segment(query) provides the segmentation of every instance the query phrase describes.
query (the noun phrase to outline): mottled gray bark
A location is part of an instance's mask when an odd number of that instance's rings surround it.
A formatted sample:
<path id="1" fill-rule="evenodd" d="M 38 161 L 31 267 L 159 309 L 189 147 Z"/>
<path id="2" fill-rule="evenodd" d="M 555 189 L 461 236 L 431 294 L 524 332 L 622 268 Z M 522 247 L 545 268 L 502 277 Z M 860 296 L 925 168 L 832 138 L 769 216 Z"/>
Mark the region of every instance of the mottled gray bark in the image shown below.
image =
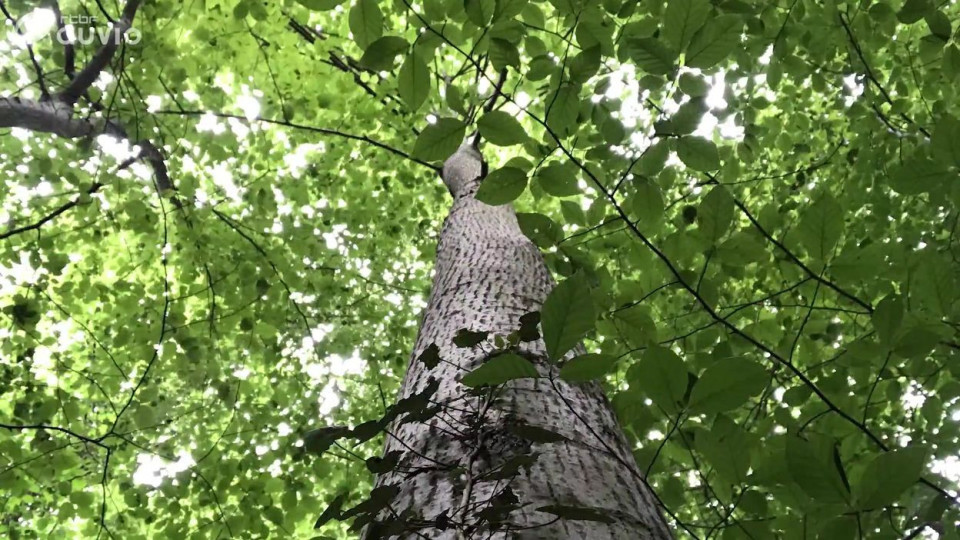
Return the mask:
<path id="1" fill-rule="evenodd" d="M 433 286 L 400 396 L 409 396 L 426 388 L 431 376 L 440 382 L 434 399 L 444 410 L 426 423 L 409 422 L 390 426 L 385 452 L 400 451 L 400 467 L 378 477 L 378 485 L 396 484 L 401 489 L 391 504 L 391 511 L 422 524 L 419 533 L 402 536 L 437 539 L 472 538 L 629 539 L 665 539 L 671 537 L 601 388 L 595 384 L 568 384 L 556 378 L 557 369 L 547 363 L 542 339 L 518 345 L 521 354 L 536 361 L 542 378 L 513 381 L 496 392 L 496 399 L 470 391 L 457 381 L 484 361 L 494 348 L 492 336 L 509 334 L 519 329 L 521 315 L 538 310 L 554 283 L 537 247 L 521 231 L 511 205 L 492 207 L 473 198 L 480 181 L 481 155 L 466 144 L 444 164 L 443 178 L 455 200 L 440 235 Z M 549 505 L 598 508 L 609 522 L 563 519 L 535 509 Z M 515 435 L 509 426 L 520 424 L 537 426 L 562 435 L 566 441 L 537 444 Z M 532 466 L 515 476 L 497 480 L 487 476 L 511 459 L 528 453 L 537 456 Z M 459 348 L 451 342 L 460 328 L 491 333 L 487 340 L 474 348 Z M 508 513 L 505 528 L 490 530 L 489 511 L 514 499 L 523 507 Z M 433 369 L 416 360 L 432 344 L 437 344 L 442 361 Z M 449 529 L 428 526 L 440 516 L 441 525 L 449 518 Z"/>

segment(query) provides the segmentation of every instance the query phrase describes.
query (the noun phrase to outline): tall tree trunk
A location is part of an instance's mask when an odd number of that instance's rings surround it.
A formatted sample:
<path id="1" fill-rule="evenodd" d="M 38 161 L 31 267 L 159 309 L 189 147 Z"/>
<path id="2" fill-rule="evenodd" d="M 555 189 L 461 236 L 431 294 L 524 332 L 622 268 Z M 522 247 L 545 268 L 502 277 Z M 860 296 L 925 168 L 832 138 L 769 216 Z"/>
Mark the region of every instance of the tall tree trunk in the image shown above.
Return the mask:
<path id="1" fill-rule="evenodd" d="M 378 486 L 392 485 L 399 489 L 390 506 L 391 515 L 407 523 L 408 533 L 387 532 L 390 537 L 444 539 L 464 538 L 663 539 L 672 537 L 646 485 L 601 388 L 595 384 L 570 385 L 556 378 L 557 368 L 547 363 L 544 343 L 539 339 L 518 344 L 518 352 L 535 362 L 542 378 L 514 380 L 496 389 L 473 391 L 458 382 L 464 374 L 480 366 L 494 349 L 493 336 L 518 331 L 521 316 L 539 310 L 554 283 L 537 247 L 522 233 L 511 205 L 489 206 L 473 198 L 481 177 L 482 156 L 467 143 L 444 163 L 443 178 L 455 200 L 440 235 L 433 287 L 401 392 L 401 398 L 425 391 L 433 378 L 439 386 L 431 400 L 443 409 L 427 422 L 396 422 L 390 428 L 384 455 L 399 455 L 399 466 L 378 478 Z M 489 337 L 475 347 L 457 347 L 452 340 L 461 329 L 489 333 Z M 442 360 L 434 367 L 418 359 L 434 343 Z M 546 432 L 517 427 L 533 426 Z"/>

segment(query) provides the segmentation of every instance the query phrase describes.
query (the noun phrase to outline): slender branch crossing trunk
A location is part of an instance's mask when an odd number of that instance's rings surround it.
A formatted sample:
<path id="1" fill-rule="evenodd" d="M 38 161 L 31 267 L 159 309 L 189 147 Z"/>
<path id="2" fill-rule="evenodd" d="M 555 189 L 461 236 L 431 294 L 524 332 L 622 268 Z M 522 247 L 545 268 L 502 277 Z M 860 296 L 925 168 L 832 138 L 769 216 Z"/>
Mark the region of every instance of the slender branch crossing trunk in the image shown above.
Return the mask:
<path id="1" fill-rule="evenodd" d="M 443 179 L 455 199 L 440 236 L 433 287 L 401 392 L 401 398 L 422 392 L 434 378 L 440 386 L 432 398 L 442 411 L 426 422 L 395 422 L 389 429 L 384 455 L 399 454 L 399 467 L 378 477 L 378 486 L 393 485 L 400 489 L 390 505 L 390 514 L 409 523 L 418 523 L 414 531 L 388 537 L 444 539 L 480 538 L 621 539 L 666 539 L 671 537 L 601 388 L 595 384 L 570 385 L 556 378 L 557 368 L 548 364 L 542 340 L 519 343 L 519 353 L 535 362 L 542 378 L 516 380 L 494 389 L 471 390 L 458 382 L 463 375 L 481 365 L 494 349 L 493 336 L 518 331 L 522 315 L 539 310 L 554 283 L 537 247 L 521 231 L 511 205 L 492 207 L 473 198 L 480 181 L 482 157 L 467 143 L 444 164 Z M 474 347 L 457 347 L 452 340 L 461 329 L 489 333 L 487 340 Z M 440 362 L 432 368 L 417 359 L 434 343 L 439 350 Z M 550 442 L 530 436 L 530 429 L 516 426 L 533 426 L 563 436 Z M 595 509 L 596 513 L 575 515 L 574 509 Z"/>

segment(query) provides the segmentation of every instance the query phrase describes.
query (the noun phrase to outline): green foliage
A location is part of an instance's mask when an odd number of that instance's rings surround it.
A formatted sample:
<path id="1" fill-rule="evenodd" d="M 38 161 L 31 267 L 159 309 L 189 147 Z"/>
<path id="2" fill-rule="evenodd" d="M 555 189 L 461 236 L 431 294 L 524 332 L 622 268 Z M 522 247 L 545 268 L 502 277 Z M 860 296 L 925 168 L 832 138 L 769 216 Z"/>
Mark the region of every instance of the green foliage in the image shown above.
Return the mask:
<path id="1" fill-rule="evenodd" d="M 655 492 L 670 510 L 677 538 L 906 538 L 930 522 L 955 539 L 959 504 L 943 494 L 959 481 L 953 459 L 960 453 L 960 311 L 957 267 L 960 205 L 960 105 L 955 96 L 960 76 L 960 6 L 925 0 L 851 2 L 479 0 L 142 2 L 133 24 L 143 39 L 123 47 L 79 101 L 74 119 L 119 127 L 129 140 L 153 143 L 173 185 L 162 185 L 150 159 L 131 161 L 109 137 L 65 137 L 21 127 L 29 116 L 0 106 L 0 479 L 5 499 L 0 535 L 15 537 L 353 538 L 347 522 L 390 502 L 389 490 L 371 491 L 372 474 L 397 465 L 380 452 L 385 419 L 430 416 L 428 395 L 389 407 L 408 362 L 449 197 L 436 175 L 438 165 L 475 131 L 491 170 L 476 196 L 491 204 L 510 204 L 560 284 L 514 339 L 543 339 L 560 380 L 603 387 Z M 51 30 L 26 47 L 11 44 L 0 57 L 0 95 L 35 102 L 70 86 L 66 52 Z M 462 379 L 477 388 L 542 374 L 530 359 L 507 352 L 493 356 Z M 119 16 L 118 4 L 62 0 L 62 15 L 95 14 L 98 30 Z M 606 521 L 599 509 L 554 504 L 543 510 L 564 519 Z M 473 324 L 456 345 L 482 347 L 489 334 Z M 75 45 L 77 72 L 99 49 L 96 42 Z M 5 2 L 13 19 L 35 10 L 36 2 Z M 434 368 L 443 362 L 436 345 L 417 359 Z M 517 430 L 519 438 L 559 441 L 528 426 Z M 517 459 L 497 473 L 508 479 L 531 463 Z M 17 44 L 16 26 L 6 24 L 0 39 Z"/>

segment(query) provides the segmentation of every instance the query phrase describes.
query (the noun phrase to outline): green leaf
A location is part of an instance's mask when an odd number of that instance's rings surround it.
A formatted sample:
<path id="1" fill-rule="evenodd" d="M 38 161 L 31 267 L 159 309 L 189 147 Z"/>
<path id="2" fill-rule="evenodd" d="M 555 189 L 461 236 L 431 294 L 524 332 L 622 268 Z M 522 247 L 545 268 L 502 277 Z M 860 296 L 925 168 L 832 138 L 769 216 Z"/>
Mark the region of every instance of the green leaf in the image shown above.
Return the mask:
<path id="1" fill-rule="evenodd" d="M 571 80 L 581 84 L 586 82 L 599 70 L 601 63 L 601 47 L 597 45 L 584 50 L 570 61 L 569 70 Z"/>
<path id="2" fill-rule="evenodd" d="M 502 111 L 493 111 L 485 114 L 478 122 L 478 126 L 480 133 L 484 139 L 497 146 L 509 146 L 523 143 L 529 140 L 526 132 L 516 118 Z"/>
<path id="3" fill-rule="evenodd" d="M 489 173 L 478 188 L 475 198 L 480 201 L 495 206 L 509 203 L 521 195 L 527 186 L 527 176 L 525 172 L 519 169 L 507 166 Z"/>
<path id="4" fill-rule="evenodd" d="M 882 508 L 893 503 L 909 488 L 917 483 L 922 473 L 927 457 L 927 450 L 919 446 L 911 446 L 904 448 L 898 448 L 878 455 L 868 463 L 855 486 L 855 497 L 857 508 L 864 510 L 873 510 Z"/>
<path id="5" fill-rule="evenodd" d="M 540 247 L 544 248 L 555 245 L 562 237 L 563 232 L 557 224 L 551 219 L 543 214 L 535 213 L 517 213 L 517 218 L 522 232 L 536 244 Z"/>
<path id="6" fill-rule="evenodd" d="M 669 413 L 678 411 L 683 401 L 688 383 L 688 372 L 681 358 L 672 351 L 660 346 L 651 346 L 644 352 L 640 361 L 629 368 L 627 375 L 627 379 L 632 388 L 636 387 L 650 398 L 657 405 Z"/>
<path id="7" fill-rule="evenodd" d="M 700 205 L 696 214 L 696 220 L 701 234 L 703 238 L 715 244 L 729 229 L 733 221 L 735 210 L 734 200 L 724 186 L 715 186 L 704 198 Z"/>
<path id="8" fill-rule="evenodd" d="M 375 71 L 383 71 L 391 69 L 395 62 L 396 57 L 407 50 L 409 45 L 405 39 L 397 36 L 385 36 L 377 39 L 370 44 L 366 49 L 359 62 L 362 67 Z"/>
<path id="9" fill-rule="evenodd" d="M 896 295 L 886 296 L 876 307 L 871 317 L 872 323 L 880 341 L 884 346 L 891 347 L 895 342 L 895 338 L 902 324 L 904 310 L 902 300 Z"/>
<path id="10" fill-rule="evenodd" d="M 297 2 L 311 10 L 320 11 L 326 11 L 331 10 L 343 3 L 346 0 L 296 0 Z"/>
<path id="11" fill-rule="evenodd" d="M 722 479 L 729 484 L 740 484 L 746 480 L 751 461 L 750 456 L 750 448 L 745 431 L 724 415 L 719 415 L 711 430 L 698 432 L 695 441 L 696 447 L 706 458 L 708 462 Z"/>
<path id="12" fill-rule="evenodd" d="M 417 111 L 422 105 L 429 95 L 431 87 L 430 69 L 416 52 L 408 55 L 400 69 L 398 76 L 398 91 L 401 98 L 408 106 L 411 111 Z"/>
<path id="13" fill-rule="evenodd" d="M 845 503 L 851 499 L 842 468 L 842 465 L 836 457 L 836 442 L 829 439 L 811 436 L 810 440 L 793 435 L 786 438 L 786 465 L 792 479 L 806 494 L 815 500 L 824 503 Z"/>
<path id="14" fill-rule="evenodd" d="M 630 59 L 639 68 L 644 72 L 656 75 L 665 75 L 671 73 L 675 68 L 677 54 L 669 49 L 656 39 L 652 38 L 627 38 L 621 46 L 620 55 L 622 60 Z"/>
<path id="15" fill-rule="evenodd" d="M 580 103 L 578 88 L 572 85 L 566 84 L 558 89 L 552 101 L 547 102 L 549 108 L 546 119 L 548 125 L 556 134 L 563 135 L 573 124 L 576 120 L 579 113 Z"/>
<path id="16" fill-rule="evenodd" d="M 383 28 L 383 15 L 381 11 L 377 0 L 357 0 L 350 10 L 349 17 L 349 27 L 354 40 L 361 49 L 367 49 L 367 47 L 382 36 Z"/>
<path id="17" fill-rule="evenodd" d="M 541 312 L 541 326 L 547 353 L 550 359 L 558 360 L 581 341 L 585 335 L 594 328 L 596 316 L 589 287 L 583 274 L 578 273 L 558 284 L 550 293 L 544 302 Z"/>
<path id="18" fill-rule="evenodd" d="M 933 5 L 931 0 L 907 0 L 897 13 L 897 19 L 904 24 L 912 24 L 924 18 L 925 15 L 933 9 Z"/>
<path id="19" fill-rule="evenodd" d="M 670 0 L 666 5 L 663 17 L 662 30 L 664 38 L 677 50 L 682 50 L 690 41 L 695 33 L 706 22 L 711 10 L 711 4 L 709 0 Z"/>
<path id="20" fill-rule="evenodd" d="M 803 211 L 797 229 L 797 233 L 802 244 L 809 254 L 819 260 L 826 260 L 832 253 L 844 230 L 843 210 L 831 194 L 827 193 Z"/>
<path id="21" fill-rule="evenodd" d="M 490 39 L 489 58 L 495 69 L 500 70 L 511 67 L 519 70 L 521 63 L 519 53 L 517 46 L 513 43 L 504 39 L 498 38 L 494 38 Z"/>
<path id="22" fill-rule="evenodd" d="M 559 374 L 560 378 L 568 382 L 585 382 L 601 378 L 609 372 L 617 362 L 617 358 L 612 356 L 601 354 L 584 354 L 576 357 L 565 363 L 562 367 Z"/>
<path id="23" fill-rule="evenodd" d="M 496 386 L 512 380 L 524 378 L 535 378 L 539 376 L 535 367 L 529 360 L 512 353 L 505 353 L 492 357 L 479 367 L 468 373 L 460 380 L 463 385 L 474 388 L 484 386 Z"/>
<path id="24" fill-rule="evenodd" d="M 677 155 L 684 164 L 693 169 L 700 171 L 707 172 L 716 170 L 720 168 L 720 162 L 718 150 L 714 143 L 701 137 L 693 136 L 684 136 L 679 141 L 677 147 Z"/>
<path id="25" fill-rule="evenodd" d="M 740 39 L 743 26 L 743 22 L 739 17 L 731 15 L 723 15 L 710 20 L 702 29 L 695 34 L 687 50 L 685 58 L 685 65 L 692 68 L 705 69 L 711 68 L 726 58 L 740 43 Z"/>
<path id="26" fill-rule="evenodd" d="M 491 22 L 496 6 L 495 0 L 464 0 L 464 9 L 467 15 L 468 20 L 479 27 L 485 27 Z"/>
<path id="27" fill-rule="evenodd" d="M 651 180 L 641 177 L 633 181 L 633 192 L 624 204 L 629 210 L 632 217 L 638 220 L 646 227 L 656 226 L 662 219 L 666 208 L 660 188 Z"/>
<path id="28" fill-rule="evenodd" d="M 464 140 L 466 127 L 464 123 L 452 118 L 439 118 L 436 123 L 427 126 L 420 134 L 416 141 L 413 154 L 421 159 L 429 161 L 443 161 L 456 151 Z"/>
<path id="29" fill-rule="evenodd" d="M 566 197 L 580 194 L 580 190 L 577 183 L 577 168 L 571 163 L 566 162 L 562 163 L 554 163 L 540 169 L 537 174 L 537 179 L 539 184 L 547 194 L 557 197 Z"/>
<path id="30" fill-rule="evenodd" d="M 740 406 L 751 397 L 760 393 L 770 380 L 770 376 L 764 367 L 756 362 L 743 358 L 729 358 L 715 363 L 704 372 L 694 385 L 690 397 L 689 410 L 696 413 L 720 413 Z"/>

